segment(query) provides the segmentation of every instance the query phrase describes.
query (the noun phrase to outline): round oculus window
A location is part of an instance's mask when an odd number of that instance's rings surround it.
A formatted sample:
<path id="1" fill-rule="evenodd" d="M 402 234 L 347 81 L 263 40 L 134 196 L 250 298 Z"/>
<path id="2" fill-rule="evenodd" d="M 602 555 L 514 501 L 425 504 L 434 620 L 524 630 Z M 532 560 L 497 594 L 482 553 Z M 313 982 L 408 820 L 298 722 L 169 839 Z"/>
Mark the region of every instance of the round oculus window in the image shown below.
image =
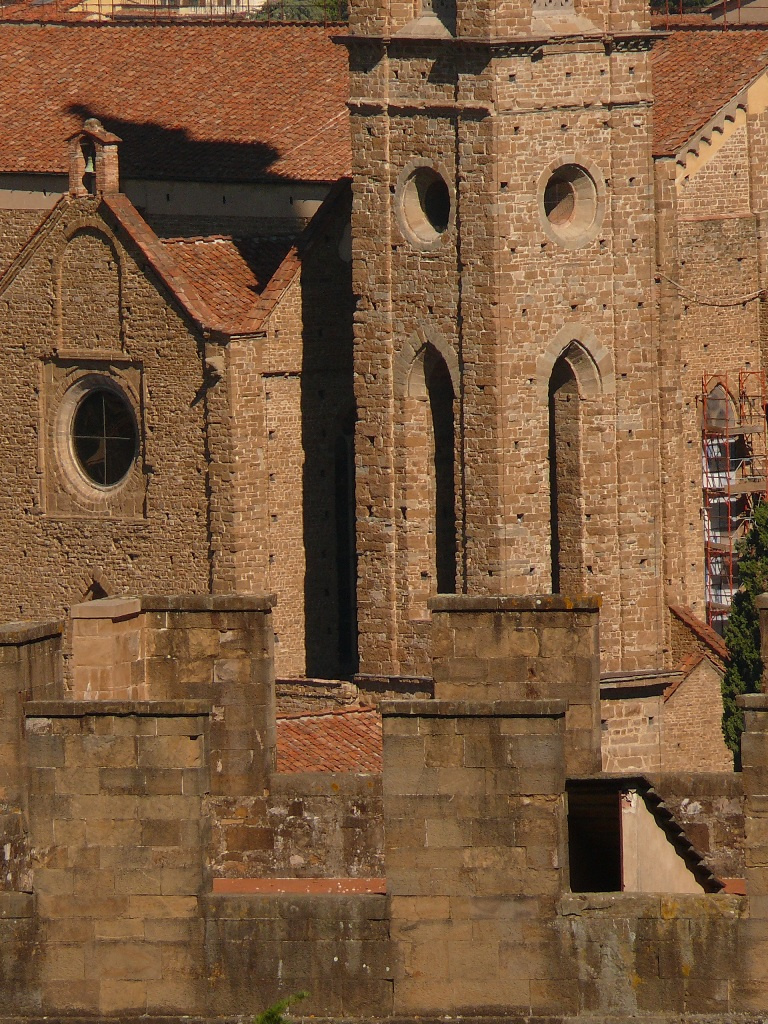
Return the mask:
<path id="1" fill-rule="evenodd" d="M 138 436 L 136 423 L 132 408 L 120 394 L 105 388 L 98 388 L 88 392 L 78 404 L 72 420 L 71 437 L 73 454 L 78 467 L 90 482 L 102 487 L 110 487 L 119 483 L 128 475 L 137 454 Z"/>
<path id="2" fill-rule="evenodd" d="M 418 242 L 425 243 L 435 242 L 442 236 L 449 226 L 451 214 L 451 194 L 445 179 L 433 167 L 421 166 L 414 169 L 403 184 L 401 192 L 401 205 L 402 217 L 409 232 Z"/>
<path id="3" fill-rule="evenodd" d="M 554 238 L 564 244 L 573 246 L 587 242 L 598 219 L 599 205 L 597 188 L 594 180 L 586 169 L 577 164 L 566 164 L 556 169 L 549 177 L 544 186 L 542 201 L 545 224 Z"/>

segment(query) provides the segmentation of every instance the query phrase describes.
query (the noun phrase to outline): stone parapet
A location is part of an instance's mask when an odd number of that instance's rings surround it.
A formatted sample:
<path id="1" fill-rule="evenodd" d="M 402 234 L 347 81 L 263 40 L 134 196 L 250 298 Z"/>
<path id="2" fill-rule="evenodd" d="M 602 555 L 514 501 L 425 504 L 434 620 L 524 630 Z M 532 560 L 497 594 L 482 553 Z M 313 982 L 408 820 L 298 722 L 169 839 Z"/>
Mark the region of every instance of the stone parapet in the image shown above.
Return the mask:
<path id="1" fill-rule="evenodd" d="M 436 699 L 476 701 L 551 699 L 567 701 L 566 734 L 566 761 L 569 774 L 585 774 L 601 770 L 599 682 L 599 597 L 571 599 L 557 595 L 480 597 L 460 595 L 440 596 L 429 601 L 433 619 L 432 662 Z"/>
<path id="2" fill-rule="evenodd" d="M 7 623 L 0 626 L 0 802 L 19 808 L 24 802 L 21 714 L 22 701 L 32 698 L 49 698 L 63 696 L 61 649 L 63 625 L 60 621 Z"/>
<path id="3" fill-rule="evenodd" d="M 37 952 L 36 983 L 41 1009 L 109 1015 L 198 1008 L 204 1003 L 200 965 L 202 933 L 197 908 L 197 895 L 209 885 L 203 852 L 207 825 L 202 801 L 209 788 L 209 717 L 198 702 L 180 702 L 175 712 L 167 703 L 157 715 L 148 703 L 132 710 L 125 701 L 104 708 L 86 700 L 67 707 L 61 702 L 36 702 L 28 708 L 25 723 L 29 781 L 30 839 L 33 850 L 33 877 L 40 924 L 46 939 Z"/>
<path id="4" fill-rule="evenodd" d="M 211 783 L 213 796 L 262 795 L 274 768 L 275 735 L 274 638 L 271 613 L 276 600 L 270 595 L 245 595 L 165 595 L 111 599 L 84 603 L 72 609 L 73 629 L 72 657 L 74 698 L 101 702 L 118 700 L 163 702 L 189 698 L 207 701 L 216 708 L 211 724 L 211 756 L 216 768 Z"/>
<path id="5" fill-rule="evenodd" d="M 434 700 L 383 702 L 384 756 L 385 865 L 391 902 L 391 934 L 400 954 L 395 983 L 395 1012 L 476 1012 L 481 1008 L 503 1008 L 508 1012 L 528 1012 L 532 1006 L 531 973 L 539 978 L 523 952 L 527 944 L 541 941 L 546 949 L 532 954 L 536 959 L 558 959 L 540 928 L 563 889 L 566 867 L 565 752 L 565 702 L 556 700 L 476 702 Z"/>

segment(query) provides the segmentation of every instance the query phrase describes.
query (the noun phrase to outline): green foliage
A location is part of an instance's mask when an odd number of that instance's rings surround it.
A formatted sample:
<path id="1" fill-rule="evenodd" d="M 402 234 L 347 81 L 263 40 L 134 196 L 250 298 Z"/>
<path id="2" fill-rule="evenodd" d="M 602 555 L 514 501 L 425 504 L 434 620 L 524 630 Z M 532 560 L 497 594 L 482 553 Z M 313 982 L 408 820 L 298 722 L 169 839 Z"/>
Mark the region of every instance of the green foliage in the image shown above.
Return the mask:
<path id="1" fill-rule="evenodd" d="M 348 0 L 266 0 L 262 5 L 247 15 L 250 20 L 273 23 L 278 22 L 337 23 L 348 20 Z"/>
<path id="2" fill-rule="evenodd" d="M 308 997 L 309 993 L 306 991 L 301 991 L 278 1001 L 254 1018 L 254 1024 L 287 1024 L 285 1014 L 291 1005 Z"/>
<path id="3" fill-rule="evenodd" d="M 759 617 L 754 598 L 768 590 L 768 504 L 760 504 L 756 510 L 754 523 L 745 537 L 737 547 L 740 588 L 734 598 L 724 636 L 728 652 L 728 664 L 722 684 L 724 710 L 722 726 L 726 744 L 733 751 L 736 764 L 739 765 L 740 739 L 743 728 L 742 714 L 735 704 L 738 694 L 759 692 L 763 665 L 760 650 Z"/>

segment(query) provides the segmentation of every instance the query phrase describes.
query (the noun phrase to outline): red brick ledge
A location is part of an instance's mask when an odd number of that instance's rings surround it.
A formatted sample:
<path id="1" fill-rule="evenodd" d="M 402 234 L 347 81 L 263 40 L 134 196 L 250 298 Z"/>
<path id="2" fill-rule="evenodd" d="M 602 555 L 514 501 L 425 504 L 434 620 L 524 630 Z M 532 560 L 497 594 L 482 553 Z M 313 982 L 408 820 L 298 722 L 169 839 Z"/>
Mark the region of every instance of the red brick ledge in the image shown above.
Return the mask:
<path id="1" fill-rule="evenodd" d="M 213 883 L 213 894 L 386 894 L 386 879 L 382 878 L 214 878 Z"/>

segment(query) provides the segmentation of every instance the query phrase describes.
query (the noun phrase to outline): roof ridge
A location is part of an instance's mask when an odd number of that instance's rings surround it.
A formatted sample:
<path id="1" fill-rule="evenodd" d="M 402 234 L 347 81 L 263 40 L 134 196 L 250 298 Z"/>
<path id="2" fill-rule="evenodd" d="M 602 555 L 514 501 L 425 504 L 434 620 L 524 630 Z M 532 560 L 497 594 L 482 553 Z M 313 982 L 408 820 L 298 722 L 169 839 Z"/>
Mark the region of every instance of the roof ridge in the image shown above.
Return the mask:
<path id="1" fill-rule="evenodd" d="M 365 712 L 377 712 L 378 709 L 373 705 L 355 705 L 338 708 L 331 708 L 318 711 L 305 711 L 277 713 L 276 717 L 280 720 L 294 720 L 302 718 L 316 718 L 325 717 L 331 715 L 340 715 Z"/>
<path id="2" fill-rule="evenodd" d="M 102 196 L 102 201 L 113 214 L 120 225 L 142 252 L 163 282 L 201 330 L 228 333 L 226 327 L 221 323 L 199 294 L 192 281 L 163 246 L 161 240 L 127 197 L 122 193 Z"/>
<path id="3" fill-rule="evenodd" d="M 0 276 L 0 295 L 12 283 L 59 221 L 63 213 L 69 194 L 65 192 L 57 201 L 44 217 L 5 270 Z"/>
<path id="4" fill-rule="evenodd" d="M 160 240 L 163 244 L 182 244 L 213 241 L 235 241 L 235 235 L 218 234 L 202 235 L 176 236 L 170 237 L 162 236 L 158 236 Z"/>

